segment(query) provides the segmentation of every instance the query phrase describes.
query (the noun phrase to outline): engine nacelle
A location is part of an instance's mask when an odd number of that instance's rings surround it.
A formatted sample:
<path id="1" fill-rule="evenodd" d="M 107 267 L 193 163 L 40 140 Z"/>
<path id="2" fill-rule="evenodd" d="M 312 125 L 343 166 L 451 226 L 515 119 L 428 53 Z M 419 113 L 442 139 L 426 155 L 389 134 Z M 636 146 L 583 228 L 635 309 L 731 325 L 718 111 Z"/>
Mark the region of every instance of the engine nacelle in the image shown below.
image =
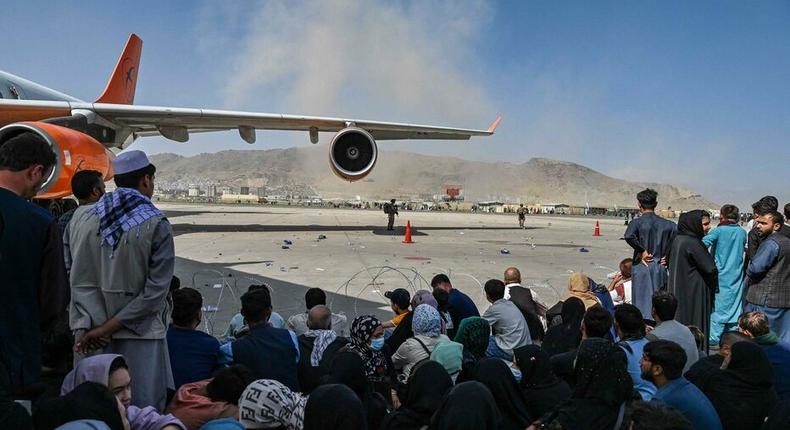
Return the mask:
<path id="1" fill-rule="evenodd" d="M 352 182 L 360 180 L 366 177 L 373 169 L 377 160 L 377 146 L 374 139 L 370 133 L 363 129 L 355 127 L 348 127 L 339 131 L 333 138 L 330 144 L 329 153 L 330 165 L 334 173 L 341 178 Z"/>
<path id="2" fill-rule="evenodd" d="M 14 134 L 26 131 L 32 132 L 42 137 L 50 146 L 56 155 L 56 166 L 44 183 L 36 198 L 43 199 L 61 198 L 71 195 L 71 180 L 75 173 L 81 170 L 95 170 L 101 172 L 105 182 L 113 177 L 112 166 L 113 154 L 95 139 L 81 132 L 57 125 L 41 122 L 22 122 L 8 125 L 0 129 L 0 138 L 7 134 Z"/>

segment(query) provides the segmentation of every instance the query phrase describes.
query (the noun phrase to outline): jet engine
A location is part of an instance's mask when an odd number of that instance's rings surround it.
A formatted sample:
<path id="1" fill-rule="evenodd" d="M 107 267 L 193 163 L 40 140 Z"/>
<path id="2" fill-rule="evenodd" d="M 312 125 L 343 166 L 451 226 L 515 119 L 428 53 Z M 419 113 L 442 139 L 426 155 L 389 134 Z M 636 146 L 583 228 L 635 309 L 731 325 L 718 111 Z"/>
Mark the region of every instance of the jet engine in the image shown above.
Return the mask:
<path id="1" fill-rule="evenodd" d="M 333 138 L 330 144 L 329 153 L 330 165 L 334 173 L 341 178 L 352 182 L 360 180 L 366 177 L 372 170 L 377 160 L 377 147 L 374 139 L 372 135 L 363 129 L 355 127 L 348 127 L 339 131 Z"/>
<path id="2" fill-rule="evenodd" d="M 114 155 L 99 142 L 87 134 L 62 126 L 41 122 L 19 122 L 0 128 L 0 137 L 23 132 L 32 132 L 43 138 L 50 146 L 56 155 L 56 165 L 44 183 L 36 199 L 52 199 L 61 198 L 71 195 L 71 180 L 75 173 L 81 170 L 95 170 L 101 172 L 105 181 L 113 178 L 112 163 Z"/>

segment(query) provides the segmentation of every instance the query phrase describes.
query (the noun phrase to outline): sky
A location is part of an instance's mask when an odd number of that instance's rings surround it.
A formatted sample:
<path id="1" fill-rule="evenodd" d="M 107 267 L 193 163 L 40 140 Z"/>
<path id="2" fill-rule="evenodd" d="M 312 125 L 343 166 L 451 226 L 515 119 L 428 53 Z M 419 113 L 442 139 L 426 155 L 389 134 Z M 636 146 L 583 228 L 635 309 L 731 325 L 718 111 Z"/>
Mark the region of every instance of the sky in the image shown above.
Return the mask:
<path id="1" fill-rule="evenodd" d="M 784 205 L 790 198 L 790 1 L 693 1 L 574 1 L 552 2 L 464 0 L 396 2 L 377 0 L 269 1 L 147 1 L 125 2 L 3 1 L 0 52 L 0 68 L 90 102 L 100 94 L 130 32 L 137 33 L 144 42 L 135 103 L 343 117 L 485 129 L 499 113 L 505 117 L 495 136 L 462 142 L 380 142 L 380 147 L 479 160 L 522 163 L 536 156 L 575 162 L 621 179 L 669 183 L 690 188 L 717 202 L 745 206 L 767 194 L 775 194 Z M 264 149 L 310 144 L 306 133 L 260 131 L 255 146 L 246 145 L 235 132 L 195 135 L 185 145 L 158 138 L 143 138 L 133 145 L 150 153 L 169 152 L 187 155 L 231 149 Z M 322 144 L 332 136 L 321 135 Z"/>

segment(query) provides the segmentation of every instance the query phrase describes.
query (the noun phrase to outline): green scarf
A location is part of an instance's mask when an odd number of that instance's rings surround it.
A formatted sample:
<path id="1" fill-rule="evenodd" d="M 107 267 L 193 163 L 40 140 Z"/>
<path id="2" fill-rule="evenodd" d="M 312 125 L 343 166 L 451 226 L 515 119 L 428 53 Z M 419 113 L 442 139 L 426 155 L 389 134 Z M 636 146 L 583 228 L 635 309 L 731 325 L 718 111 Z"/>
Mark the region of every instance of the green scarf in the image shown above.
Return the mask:
<path id="1" fill-rule="evenodd" d="M 769 333 L 755 338 L 755 342 L 760 345 L 773 345 L 779 342 L 778 336 L 773 331 L 769 331 Z"/>

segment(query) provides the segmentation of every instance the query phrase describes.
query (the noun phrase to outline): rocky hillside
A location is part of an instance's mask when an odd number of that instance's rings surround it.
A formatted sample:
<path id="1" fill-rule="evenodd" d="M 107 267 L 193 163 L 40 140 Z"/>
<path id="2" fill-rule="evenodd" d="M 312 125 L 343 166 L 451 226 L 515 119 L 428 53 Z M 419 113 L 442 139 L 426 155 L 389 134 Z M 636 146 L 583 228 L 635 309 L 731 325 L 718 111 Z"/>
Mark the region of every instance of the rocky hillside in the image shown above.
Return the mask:
<path id="1" fill-rule="evenodd" d="M 674 209 L 713 208 L 719 207 L 692 191 L 681 187 L 664 184 L 632 182 L 610 177 L 584 166 L 568 162 L 534 158 L 524 163 L 470 161 L 452 157 L 438 157 L 398 151 L 382 151 L 373 173 L 362 181 L 350 184 L 335 177 L 330 170 L 325 146 L 264 150 L 229 151 L 186 157 L 170 154 L 159 154 L 151 157 L 157 168 L 157 178 L 161 180 L 195 182 L 216 181 L 224 184 L 275 187 L 295 186 L 312 188 L 326 198 L 361 196 L 368 199 L 396 197 L 400 198 L 441 194 L 445 184 L 463 184 L 466 200 L 500 200 L 536 203 L 563 203 L 575 205 L 612 206 L 635 207 L 635 193 L 648 186 L 659 191 L 660 209 L 670 206 Z"/>

